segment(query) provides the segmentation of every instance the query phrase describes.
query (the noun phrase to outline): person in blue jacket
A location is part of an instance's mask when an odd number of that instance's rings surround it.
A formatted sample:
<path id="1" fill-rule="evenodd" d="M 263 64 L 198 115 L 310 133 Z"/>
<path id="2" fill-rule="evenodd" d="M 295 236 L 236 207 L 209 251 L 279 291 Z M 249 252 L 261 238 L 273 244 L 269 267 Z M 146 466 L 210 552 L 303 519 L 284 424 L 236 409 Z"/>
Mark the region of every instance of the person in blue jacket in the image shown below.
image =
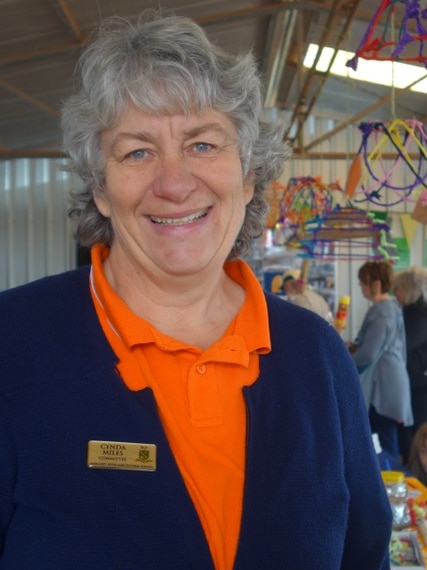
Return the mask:
<path id="1" fill-rule="evenodd" d="M 79 243 L 92 249 L 92 264 L 63 274 L 49 277 L 0 293 L 0 570 L 323 570 L 388 570 L 391 512 L 375 455 L 357 370 L 341 338 L 323 318 L 262 291 L 257 278 L 243 258 L 263 229 L 266 210 L 265 189 L 279 175 L 290 150 L 283 139 L 284 126 L 264 121 L 261 81 L 253 56 L 228 54 L 209 41 L 203 30 L 190 19 L 148 10 L 133 20 L 115 17 L 102 22 L 83 53 L 79 66 L 81 84 L 63 106 L 62 125 L 69 168 L 83 179 L 71 196 L 70 210 Z"/>
<path id="2" fill-rule="evenodd" d="M 389 262 L 383 261 L 367 261 L 358 270 L 359 281 L 363 295 L 372 303 L 365 315 L 354 344 L 350 348 L 360 376 L 366 406 L 368 410 L 372 434 L 377 432 L 382 448 L 397 458 L 400 453 L 398 431 L 399 425 L 412 426 L 413 418 L 410 393 L 410 384 L 406 366 L 406 338 L 402 312 L 396 300 L 390 296 L 393 286 L 393 271 Z"/>

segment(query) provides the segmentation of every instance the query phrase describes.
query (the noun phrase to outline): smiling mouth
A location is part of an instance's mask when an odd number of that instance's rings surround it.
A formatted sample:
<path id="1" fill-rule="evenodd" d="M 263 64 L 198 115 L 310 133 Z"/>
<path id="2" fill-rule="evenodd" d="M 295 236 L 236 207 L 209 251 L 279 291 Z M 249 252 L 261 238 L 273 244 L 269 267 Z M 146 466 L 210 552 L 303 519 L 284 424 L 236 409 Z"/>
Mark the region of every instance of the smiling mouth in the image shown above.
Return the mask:
<path id="1" fill-rule="evenodd" d="M 155 224 L 164 225 L 176 226 L 183 225 L 202 219 L 206 217 L 208 212 L 204 211 L 180 218 L 159 218 L 155 216 L 150 216 L 150 220 Z"/>

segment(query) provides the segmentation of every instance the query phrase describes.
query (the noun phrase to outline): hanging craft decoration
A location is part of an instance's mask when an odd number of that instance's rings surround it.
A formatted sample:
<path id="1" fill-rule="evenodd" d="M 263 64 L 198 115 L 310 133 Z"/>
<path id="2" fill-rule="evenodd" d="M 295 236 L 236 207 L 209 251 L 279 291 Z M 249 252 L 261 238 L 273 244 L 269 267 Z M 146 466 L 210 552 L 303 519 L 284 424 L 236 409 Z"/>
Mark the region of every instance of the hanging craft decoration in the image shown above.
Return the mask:
<path id="1" fill-rule="evenodd" d="M 345 259 L 386 260 L 393 264 L 398 258 L 396 247 L 391 237 L 390 228 L 386 223 L 376 220 L 373 214 L 354 207 L 343 207 L 338 206 L 333 210 L 304 223 L 303 225 L 294 228 L 294 233 L 286 240 L 286 247 L 302 249 L 301 257 L 328 260 Z"/>
<path id="2" fill-rule="evenodd" d="M 368 201 L 379 206 L 390 207 L 407 200 L 413 200 L 410 195 L 419 186 L 427 187 L 427 134 L 422 123 L 414 119 L 410 120 L 395 119 L 388 125 L 378 121 L 360 123 L 359 128 L 362 133 L 362 141 L 357 154 L 350 168 L 346 189 L 346 195 L 354 197 L 359 190 L 363 195 L 362 199 L 354 198 L 354 202 L 361 202 Z M 395 158 L 387 160 L 383 159 L 386 152 L 391 153 Z"/>
<path id="3" fill-rule="evenodd" d="M 338 182 L 327 184 L 323 183 L 320 177 L 302 176 L 304 177 L 291 177 L 286 186 L 281 185 L 282 191 L 282 195 L 279 208 L 279 215 L 274 225 L 273 244 L 282 246 L 294 228 L 324 213 L 332 210 L 338 204 L 342 204 L 343 199 L 346 200 L 343 191 Z"/>
<path id="4" fill-rule="evenodd" d="M 344 190 L 345 194 L 351 199 L 354 195 L 360 182 L 362 175 L 362 160 L 361 156 L 359 152 L 354 159 L 350 167 L 348 174 L 347 179 Z"/>
<path id="5" fill-rule="evenodd" d="M 282 186 L 283 194 L 280 206 L 280 216 L 276 223 L 273 241 L 276 245 L 283 245 L 288 248 L 301 250 L 299 257 L 322 259 L 326 260 L 342 258 L 385 259 L 392 261 L 396 258 L 396 250 L 390 235 L 390 229 L 385 221 L 376 219 L 374 213 L 368 213 L 354 206 L 338 183 L 323 184 L 320 177 L 291 177 L 286 187 Z"/>
<path id="6" fill-rule="evenodd" d="M 338 182 L 326 184 L 323 183 L 320 177 L 315 177 L 308 176 L 304 177 L 292 177 L 289 181 L 286 187 L 283 187 L 283 193 L 280 205 L 279 217 L 278 222 L 299 225 L 312 218 L 325 212 L 330 211 L 342 200 L 343 192 Z"/>
<path id="7" fill-rule="evenodd" d="M 427 55 L 424 51 L 424 43 L 427 39 L 427 9 L 422 0 L 383 0 L 376 11 L 355 53 L 354 57 L 347 62 L 347 66 L 356 70 L 359 58 L 366 59 L 414 62 L 427 63 Z M 379 22 L 385 15 L 385 22 L 382 34 L 376 35 Z M 401 21 L 397 35 L 393 29 L 392 20 Z M 411 45 L 417 49 L 406 49 Z"/>

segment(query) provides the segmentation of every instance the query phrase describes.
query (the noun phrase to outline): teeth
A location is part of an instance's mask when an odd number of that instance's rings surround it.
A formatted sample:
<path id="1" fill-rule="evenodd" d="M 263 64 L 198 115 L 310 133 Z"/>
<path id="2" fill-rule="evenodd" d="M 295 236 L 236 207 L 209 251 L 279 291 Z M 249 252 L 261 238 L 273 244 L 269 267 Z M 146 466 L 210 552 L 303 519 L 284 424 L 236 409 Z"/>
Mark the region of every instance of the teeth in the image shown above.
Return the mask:
<path id="1" fill-rule="evenodd" d="M 199 219 L 203 218 L 207 215 L 206 211 L 191 215 L 181 218 L 159 218 L 154 216 L 150 216 L 151 221 L 156 224 L 165 225 L 183 225 Z"/>

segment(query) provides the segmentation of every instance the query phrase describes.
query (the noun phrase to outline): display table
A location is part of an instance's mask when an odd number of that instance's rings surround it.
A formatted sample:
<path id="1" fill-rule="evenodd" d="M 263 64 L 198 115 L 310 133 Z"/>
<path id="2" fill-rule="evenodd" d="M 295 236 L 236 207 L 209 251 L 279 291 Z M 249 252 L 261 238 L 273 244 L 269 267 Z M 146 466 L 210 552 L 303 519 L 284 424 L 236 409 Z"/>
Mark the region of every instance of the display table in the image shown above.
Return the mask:
<path id="1" fill-rule="evenodd" d="M 388 492 L 399 490 L 407 490 L 407 496 L 398 494 L 390 495 L 393 509 L 394 522 L 399 530 L 394 529 L 390 546 L 390 560 L 392 569 L 406 568 L 410 570 L 422 570 L 427 568 L 427 488 L 415 478 L 407 476 L 398 480 L 399 472 L 383 472 L 383 477 L 388 486 Z M 399 481 L 396 485 L 389 486 L 391 480 Z M 407 525 L 407 520 L 411 520 L 411 525 Z"/>

